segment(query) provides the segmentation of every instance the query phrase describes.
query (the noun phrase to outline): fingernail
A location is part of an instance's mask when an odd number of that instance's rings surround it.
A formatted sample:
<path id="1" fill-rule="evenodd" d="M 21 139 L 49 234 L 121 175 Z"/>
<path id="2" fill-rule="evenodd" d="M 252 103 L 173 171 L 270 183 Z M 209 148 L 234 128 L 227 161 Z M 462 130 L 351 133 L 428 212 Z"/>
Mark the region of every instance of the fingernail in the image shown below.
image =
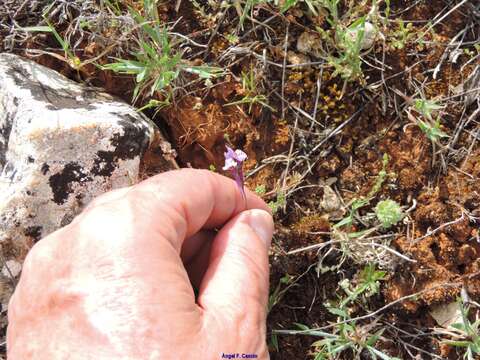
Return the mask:
<path id="1" fill-rule="evenodd" d="M 250 226 L 265 244 L 268 249 L 270 247 L 274 229 L 274 225 L 272 216 L 267 212 L 263 210 L 250 210 L 249 217 L 248 221 Z"/>

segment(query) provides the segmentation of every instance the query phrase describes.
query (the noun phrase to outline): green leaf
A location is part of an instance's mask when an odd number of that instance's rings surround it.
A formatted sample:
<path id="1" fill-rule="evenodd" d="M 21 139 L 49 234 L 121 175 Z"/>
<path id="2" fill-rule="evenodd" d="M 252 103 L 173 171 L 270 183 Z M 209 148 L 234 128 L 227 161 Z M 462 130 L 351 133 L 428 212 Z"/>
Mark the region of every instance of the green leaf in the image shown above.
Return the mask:
<path id="1" fill-rule="evenodd" d="M 51 27 L 47 26 L 32 26 L 30 27 L 20 27 L 20 30 L 28 32 L 53 32 Z"/>
<path id="2" fill-rule="evenodd" d="M 375 355 L 379 357 L 383 360 L 402 360 L 396 357 L 392 357 L 374 348 L 375 347 L 368 346 L 367 348 L 372 355 Z"/>
<path id="3" fill-rule="evenodd" d="M 147 109 L 154 108 L 160 109 L 170 104 L 169 98 L 165 99 L 166 100 L 161 101 L 153 99 L 149 100 L 149 102 L 145 105 L 137 110 L 139 112 Z"/>
<path id="4" fill-rule="evenodd" d="M 199 77 L 204 79 L 208 79 L 220 76 L 224 74 L 224 73 L 223 69 L 217 67 L 203 66 L 186 66 L 181 68 L 187 72 L 199 75 Z"/>
<path id="5" fill-rule="evenodd" d="M 166 33 L 165 29 L 160 30 L 156 27 L 152 27 L 149 21 L 142 16 L 136 10 L 132 8 L 129 8 L 129 12 L 137 23 L 138 24 L 139 24 L 142 30 L 159 46 L 161 46 L 162 42 L 162 38 L 161 40 L 163 30 Z M 168 36 L 167 34 L 167 38 L 168 40 Z"/>
<path id="6" fill-rule="evenodd" d="M 471 343 L 468 341 L 456 341 L 446 340 L 448 341 L 444 341 L 444 343 L 452 346 L 461 347 L 468 347 Z"/>
<path id="7" fill-rule="evenodd" d="M 353 218 L 350 216 L 344 218 L 333 226 L 336 229 L 347 225 L 351 225 L 353 222 Z"/>
<path id="8" fill-rule="evenodd" d="M 140 82 L 144 81 L 148 74 L 149 73 L 147 68 L 145 68 L 140 72 L 138 73 L 136 77 L 136 82 L 138 83 L 142 83 Z"/>
<path id="9" fill-rule="evenodd" d="M 310 328 L 306 325 L 299 323 L 294 323 L 295 326 L 299 329 L 303 331 L 304 330 L 310 330 Z"/>
<path id="10" fill-rule="evenodd" d="M 284 4 L 281 9 L 281 13 L 285 12 L 286 11 L 297 4 L 298 0 L 285 0 Z"/>
<path id="11" fill-rule="evenodd" d="M 298 323 L 294 323 L 295 326 L 300 329 L 299 331 L 277 330 L 276 333 L 297 334 L 315 336 L 321 337 L 332 338 L 337 338 L 337 336 L 323 331 L 311 329 L 307 326 L 303 324 Z"/>
<path id="12" fill-rule="evenodd" d="M 331 307 L 327 307 L 327 310 L 331 313 L 335 315 L 339 316 L 343 318 L 348 318 L 348 314 L 345 310 L 338 308 Z"/>
<path id="13" fill-rule="evenodd" d="M 47 20 L 47 23 L 52 32 L 56 39 L 61 45 L 64 51 L 66 52 L 70 51 L 69 50 L 70 45 L 64 40 L 56 30 L 54 26 L 49 22 Z"/>
<path id="14" fill-rule="evenodd" d="M 435 111 L 442 109 L 443 107 L 432 100 L 420 99 L 416 99 L 414 102 L 414 106 L 416 110 L 426 118 L 429 120 L 432 120 L 432 112 Z"/>
<path id="15" fill-rule="evenodd" d="M 274 351 L 279 352 L 279 349 L 278 338 L 277 334 L 273 333 L 272 332 L 270 339 L 270 343 L 272 348 L 273 346 Z"/>
<path id="16" fill-rule="evenodd" d="M 116 60 L 119 62 L 104 65 L 103 64 L 102 69 L 107 70 L 111 70 L 118 73 L 127 74 L 138 74 L 145 70 L 145 65 L 139 61 L 119 59 L 117 57 Z"/>
<path id="17" fill-rule="evenodd" d="M 293 277 L 291 275 L 287 274 L 280 279 L 280 283 L 285 284 L 289 284 L 292 280 Z"/>
<path id="18" fill-rule="evenodd" d="M 449 137 L 449 136 L 442 131 L 441 131 L 440 127 L 440 123 L 438 119 L 437 120 L 437 121 L 432 124 L 425 122 L 421 120 L 418 120 L 418 124 L 420 128 L 425 134 L 430 141 L 435 142 L 436 142 L 442 138 Z"/>
<path id="19" fill-rule="evenodd" d="M 367 339 L 367 345 L 372 346 L 376 345 L 375 344 L 383 333 L 385 329 L 386 328 L 383 328 L 381 329 Z"/>
<path id="20" fill-rule="evenodd" d="M 453 323 L 455 324 L 451 324 L 450 326 L 456 329 L 460 330 L 464 332 L 466 332 L 466 329 L 464 324 L 462 323 Z"/>

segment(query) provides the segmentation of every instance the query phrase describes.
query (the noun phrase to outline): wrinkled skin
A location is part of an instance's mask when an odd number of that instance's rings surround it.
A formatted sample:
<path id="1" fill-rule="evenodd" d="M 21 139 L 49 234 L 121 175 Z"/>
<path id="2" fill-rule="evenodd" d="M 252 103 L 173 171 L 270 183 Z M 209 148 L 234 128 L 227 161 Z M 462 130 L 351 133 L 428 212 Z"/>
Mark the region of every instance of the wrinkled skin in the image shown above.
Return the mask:
<path id="1" fill-rule="evenodd" d="M 134 186 L 110 192 L 93 201 L 71 224 L 48 236 L 35 245 L 26 258 L 21 278 L 9 305 L 9 322 L 7 342 L 8 359 L 221 359 L 223 353 L 256 354 L 259 359 L 268 359 L 266 340 L 266 310 L 268 294 L 268 251 L 273 230 L 273 222 L 264 201 L 248 191 L 246 204 L 234 181 L 211 172 L 198 170 L 180 170 L 162 174 Z M 193 288 L 199 288 L 196 299 Z"/>

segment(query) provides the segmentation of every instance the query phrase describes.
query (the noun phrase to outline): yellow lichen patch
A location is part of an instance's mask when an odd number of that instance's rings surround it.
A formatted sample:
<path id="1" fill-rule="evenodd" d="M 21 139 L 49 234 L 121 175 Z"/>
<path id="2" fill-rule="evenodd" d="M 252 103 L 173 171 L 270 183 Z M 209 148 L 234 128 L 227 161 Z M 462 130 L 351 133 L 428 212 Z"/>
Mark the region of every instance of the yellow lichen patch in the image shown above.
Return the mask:
<path id="1" fill-rule="evenodd" d="M 284 145 L 288 143 L 290 139 L 290 135 L 288 126 L 285 120 L 282 120 L 278 122 L 278 126 L 275 133 L 274 139 L 274 143 L 278 145 Z"/>
<path id="2" fill-rule="evenodd" d="M 298 81 L 303 79 L 304 77 L 303 73 L 301 72 L 294 72 L 290 74 L 288 78 L 291 81 Z"/>
<path id="3" fill-rule="evenodd" d="M 330 223 L 327 216 L 323 215 L 314 214 L 314 215 L 305 216 L 300 219 L 297 223 L 293 225 L 293 229 L 301 233 L 314 232 L 326 232 L 330 230 Z"/>
<path id="4" fill-rule="evenodd" d="M 345 111 L 346 107 L 344 102 L 342 98 L 342 92 L 338 86 L 336 82 L 331 85 L 327 86 L 324 92 L 323 96 L 320 97 L 319 102 L 319 108 L 324 116 L 331 118 L 335 123 L 339 123 L 345 120 L 350 116 L 349 111 Z"/>
<path id="5" fill-rule="evenodd" d="M 228 48 L 229 44 L 228 41 L 222 38 L 219 39 L 213 42 L 212 47 L 212 53 L 217 54 L 215 55 L 221 54 L 224 50 Z"/>
<path id="6" fill-rule="evenodd" d="M 290 103 L 309 113 L 314 111 L 315 104 L 317 104 L 317 120 L 325 124 L 333 121 L 335 124 L 340 123 L 349 118 L 353 112 L 353 104 L 346 102 L 343 98 L 343 92 L 339 83 L 339 79 L 330 72 L 324 71 L 320 76 L 318 72 L 308 67 L 299 71 L 295 71 L 289 74 L 288 76 L 285 88 L 285 94 L 290 95 L 302 96 L 302 98 L 308 98 L 308 100 L 290 100 Z M 319 95 L 318 93 L 318 83 L 321 87 Z M 318 95 L 318 102 L 310 99 L 316 99 Z"/>

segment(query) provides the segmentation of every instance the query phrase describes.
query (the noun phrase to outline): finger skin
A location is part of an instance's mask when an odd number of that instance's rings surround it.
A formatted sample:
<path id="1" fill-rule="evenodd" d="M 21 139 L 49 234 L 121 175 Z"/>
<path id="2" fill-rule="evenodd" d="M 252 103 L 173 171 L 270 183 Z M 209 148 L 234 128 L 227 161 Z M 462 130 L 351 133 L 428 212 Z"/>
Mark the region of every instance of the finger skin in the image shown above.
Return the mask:
<path id="1" fill-rule="evenodd" d="M 249 210 L 241 213 L 229 221 L 221 230 L 213 241 L 211 249 L 209 266 L 201 286 L 198 304 L 206 310 L 216 308 L 226 307 L 225 311 L 241 312 L 258 310 L 262 312 L 266 308 L 269 288 L 269 271 L 268 256 L 269 246 L 255 232 L 249 224 L 250 218 L 256 210 Z M 243 300 L 238 302 L 228 300 L 240 296 Z M 269 221 L 270 232 L 273 232 L 273 220 Z M 228 308 L 234 305 L 234 309 Z"/>
<path id="2" fill-rule="evenodd" d="M 209 266 L 210 258 L 211 247 L 214 237 L 213 233 L 208 235 L 204 235 L 205 239 L 202 247 L 198 249 L 194 257 L 192 257 L 188 263 L 184 262 L 189 278 L 194 289 L 198 291 L 200 287 L 203 278 Z"/>
<path id="3" fill-rule="evenodd" d="M 261 209 L 267 211 L 271 211 L 263 200 L 251 191 L 246 190 L 246 202 L 243 197 L 235 182 L 231 179 L 207 170 L 181 169 L 164 173 L 141 183 L 132 190 L 131 195 L 142 202 L 143 209 L 150 214 L 157 214 L 161 213 L 170 215 L 169 221 L 173 224 L 177 232 L 176 237 L 170 239 L 176 249 L 180 249 L 184 239 L 190 237 L 201 229 L 214 229 L 220 227 L 233 217 L 242 211 L 249 209 Z M 155 228 L 164 224 L 158 222 L 150 225 Z"/>
<path id="4" fill-rule="evenodd" d="M 233 217 L 247 209 L 268 209 L 265 203 L 253 193 L 247 191 L 246 204 L 233 180 L 208 171 L 186 169 L 162 174 L 130 188 L 125 188 L 103 196 L 94 202 L 68 226 L 52 234 L 35 245 L 27 257 L 19 283 L 9 306 L 9 325 L 7 336 L 9 359 L 110 359 L 114 358 L 149 359 L 168 359 L 185 358 L 200 349 L 213 349 L 234 348 L 239 341 L 237 329 L 246 327 L 240 313 L 225 319 L 220 311 L 212 308 L 206 310 L 196 304 L 192 287 L 180 255 L 183 246 L 191 259 L 195 258 L 195 245 L 184 242 L 200 231 L 221 228 Z M 226 331 L 221 322 L 215 322 L 206 327 L 206 319 L 224 318 L 231 331 L 229 344 L 223 344 L 218 336 L 212 338 L 212 334 L 221 334 Z M 257 339 L 259 331 L 263 338 L 265 324 L 255 324 L 258 328 L 250 327 L 253 336 Z M 263 277 L 268 278 L 268 267 L 262 267 Z M 249 309 L 254 314 L 261 314 L 261 310 Z M 208 312 L 213 312 L 209 318 L 204 315 Z M 261 296 L 268 296 L 262 289 Z M 264 304 L 265 298 L 257 303 Z"/>
<path id="5" fill-rule="evenodd" d="M 182 247 L 181 252 L 181 258 L 185 265 L 193 261 L 197 255 L 201 252 L 203 247 L 208 243 L 212 241 L 216 235 L 216 231 L 210 230 L 203 230 L 190 237 L 186 239 Z"/>
<path id="6" fill-rule="evenodd" d="M 261 349 L 261 358 L 265 358 L 268 354 L 266 344 L 266 312 L 269 288 L 269 275 L 268 254 L 273 227 L 273 220 L 269 214 L 259 210 L 249 210 L 241 213 L 229 221 L 222 229 L 212 243 L 210 263 L 201 285 L 198 304 L 205 310 L 204 314 L 205 322 L 211 324 L 220 321 L 225 333 L 240 333 L 242 338 L 246 340 L 238 343 L 228 350 L 248 353 L 255 349 Z M 265 218 L 264 232 L 270 239 L 261 239 L 251 226 L 252 220 L 260 211 Z M 257 334 L 256 338 L 247 335 L 252 333 Z M 231 324 L 236 324 L 232 329 Z M 217 323 L 216 329 L 220 328 Z"/>

